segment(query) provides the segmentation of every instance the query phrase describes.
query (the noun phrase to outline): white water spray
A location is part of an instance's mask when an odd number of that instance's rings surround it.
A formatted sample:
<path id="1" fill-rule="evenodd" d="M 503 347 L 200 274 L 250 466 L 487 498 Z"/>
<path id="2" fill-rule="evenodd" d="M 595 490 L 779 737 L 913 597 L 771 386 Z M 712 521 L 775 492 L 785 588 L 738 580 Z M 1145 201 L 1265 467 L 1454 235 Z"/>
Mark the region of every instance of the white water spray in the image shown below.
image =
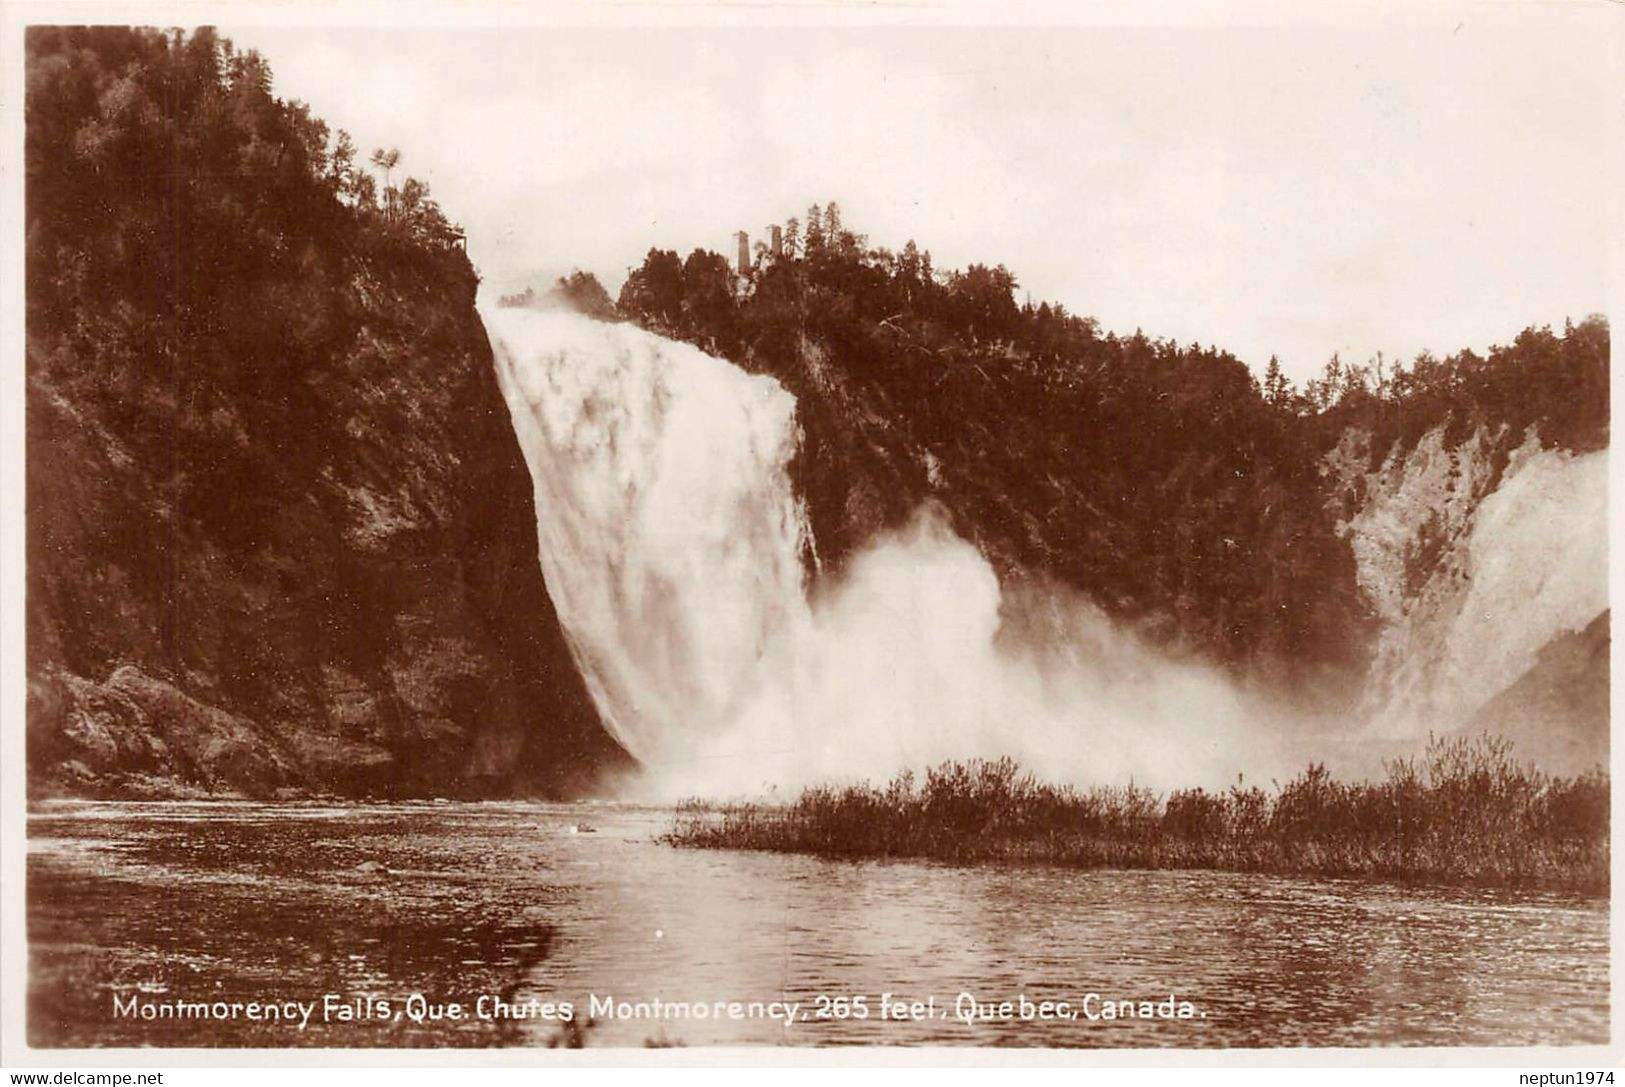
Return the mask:
<path id="1" fill-rule="evenodd" d="M 950 758 L 1012 756 L 1050 780 L 1171 785 L 1217 784 L 1285 769 L 1274 729 L 1214 670 L 1168 662 L 1115 629 L 1092 604 L 1057 593 L 1036 602 L 1006 600 L 990 564 L 929 512 L 855 558 L 838 586 L 808 603 L 801 558 L 810 541 L 787 472 L 797 444 L 793 397 L 774 381 L 628 325 L 605 324 L 569 313 L 497 308 L 483 312 L 500 378 L 537 491 L 540 555 L 548 587 L 597 705 L 612 731 L 647 770 L 647 785 L 656 795 L 734 795 L 832 780 L 880 779 Z M 1051 631 L 1042 641 L 1013 631 L 1017 626 Z M 1011 623 L 1013 613 L 1032 613 L 1033 623 Z"/>

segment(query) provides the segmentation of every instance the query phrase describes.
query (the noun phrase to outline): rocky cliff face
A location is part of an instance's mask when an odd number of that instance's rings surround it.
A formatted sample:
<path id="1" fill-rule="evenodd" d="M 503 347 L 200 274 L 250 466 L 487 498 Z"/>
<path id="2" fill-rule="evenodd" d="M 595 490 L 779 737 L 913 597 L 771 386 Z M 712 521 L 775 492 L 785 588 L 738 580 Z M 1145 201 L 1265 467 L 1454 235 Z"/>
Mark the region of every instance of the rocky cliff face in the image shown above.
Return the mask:
<path id="1" fill-rule="evenodd" d="M 355 339 L 304 374 L 304 407 L 288 413 L 253 400 L 223 401 L 214 434 L 180 433 L 173 457 L 129 439 L 110 405 L 63 389 L 56 376 L 71 360 L 32 366 L 28 396 L 30 753 L 36 789 L 272 792 L 286 788 L 360 794 L 551 792 L 581 787 L 614 755 L 574 667 L 537 567 L 532 491 L 492 371 L 490 350 L 474 310 L 471 275 L 449 298 L 415 275 L 376 277 L 360 269 L 347 287 L 358 319 Z M 207 482 L 177 477 L 177 461 L 222 473 Z"/>
<path id="2" fill-rule="evenodd" d="M 1523 436 L 1481 425 L 1454 445 L 1441 425 L 1407 450 L 1397 444 L 1368 472 L 1370 435 L 1353 429 L 1325 460 L 1335 498 L 1349 513 L 1338 525 L 1356 558 L 1358 582 L 1379 621 L 1362 709 L 1376 732 L 1393 738 L 1488 729 L 1512 739 L 1520 752 L 1553 771 L 1568 772 L 1607 764 L 1608 726 L 1607 452 L 1544 448 L 1533 428 Z"/>
<path id="3" fill-rule="evenodd" d="M 268 68 L 205 31 L 188 37 L 125 29 L 45 28 L 29 31 L 28 166 L 27 553 L 30 788 L 36 793 L 312 792 L 385 796 L 571 792 L 624 757 L 601 728 L 542 584 L 531 486 L 493 371 L 492 353 L 475 309 L 476 275 L 439 212 L 415 183 L 381 198 L 322 123 L 270 94 Z"/>
<path id="4" fill-rule="evenodd" d="M 1314 442 L 1270 447 L 1267 429 L 1245 449 L 1201 464 L 1146 465 L 1137 480 L 1115 494 L 1110 474 L 1126 456 L 1109 443 L 1086 453 L 1076 423 L 1023 383 L 1017 363 L 976 375 L 1001 407 L 997 414 L 959 411 L 952 426 L 933 434 L 922 425 L 937 409 L 928 404 L 903 405 L 819 343 L 802 341 L 784 373 L 797 390 L 804 443 L 795 467 L 822 556 L 831 565 L 929 500 L 992 560 L 1007 586 L 1050 575 L 1085 590 L 1156 645 L 1216 658 L 1320 718 L 1330 718 L 1361 768 L 1370 770 L 1429 735 L 1489 731 L 1511 738 L 1519 755 L 1555 772 L 1583 772 L 1608 761 L 1607 457 L 1605 425 L 1520 428 L 1466 405 L 1426 406 L 1441 421 L 1414 437 L 1372 430 L 1354 412 L 1300 421 L 1330 447 L 1304 479 L 1288 476 L 1279 462 L 1316 457 Z M 1232 478 L 1253 497 L 1228 509 L 1183 482 L 1200 469 Z M 1238 655 L 1222 635 L 1249 634 L 1262 653 Z M 1530 395 L 1551 395 L 1552 379 L 1525 376 Z"/>
<path id="5" fill-rule="evenodd" d="M 803 337 L 783 362 L 762 352 L 742 364 L 771 374 L 796 393 L 803 443 L 792 469 L 826 573 L 838 574 L 851 555 L 882 532 L 904 527 L 926 503 L 989 559 L 1007 588 L 1061 586 L 1084 593 L 1125 629 L 1176 656 L 1200 656 L 1319 708 L 1346 704 L 1345 692 L 1365 668 L 1372 625 L 1347 543 L 1335 536 L 1335 516 L 1315 512 L 1323 490 L 1312 459 L 1288 456 L 1286 439 L 1266 421 L 1241 418 L 1247 375 L 1218 364 L 1190 366 L 1194 374 L 1160 379 L 1196 382 L 1197 392 L 1165 393 L 1138 371 L 1110 378 L 1121 385 L 1096 390 L 1061 365 L 1012 357 L 949 363 L 904 354 L 898 368 L 932 376 L 933 387 L 904 396 L 863 358 Z"/>

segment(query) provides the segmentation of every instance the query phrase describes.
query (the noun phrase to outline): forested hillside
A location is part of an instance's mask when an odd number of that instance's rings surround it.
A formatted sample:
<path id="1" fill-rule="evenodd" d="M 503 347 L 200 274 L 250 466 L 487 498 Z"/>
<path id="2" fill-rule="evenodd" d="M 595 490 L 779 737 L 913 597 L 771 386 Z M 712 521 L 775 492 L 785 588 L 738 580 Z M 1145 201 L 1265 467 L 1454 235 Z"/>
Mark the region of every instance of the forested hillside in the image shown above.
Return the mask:
<path id="1" fill-rule="evenodd" d="M 1360 479 L 1328 472 L 1325 457 L 1351 440 L 1372 473 L 1440 426 L 1453 446 L 1482 429 L 1497 466 L 1532 433 L 1540 445 L 1584 452 L 1607 445 L 1609 327 L 1598 317 L 1563 330 L 1531 329 L 1490 353 L 1348 365 L 1335 358 L 1301 391 L 1287 382 L 1273 358 L 1260 381 L 1244 363 L 1220 348 L 1108 333 L 1061 305 L 1018 303 L 1016 277 L 1002 265 L 943 272 L 911 241 L 899 253 L 875 247 L 845 226 L 834 203 L 784 224 L 779 252 L 758 244 L 753 265 L 742 278 L 717 253 L 651 250 L 626 283 L 617 304 L 625 316 L 778 378 L 797 395 L 805 439 L 798 472 L 823 563 L 835 569 L 879 529 L 898 525 L 928 498 L 947 508 L 956 529 L 992 558 L 1006 579 L 1050 578 L 1075 587 L 1164 645 L 1201 652 L 1246 673 L 1277 679 L 1358 675 L 1369 661 L 1377 618 L 1358 581 L 1345 523 L 1362 499 Z M 1421 577 L 1434 557 L 1421 547 L 1414 557 Z"/>
<path id="2" fill-rule="evenodd" d="M 452 227 L 420 182 L 399 176 L 400 152 L 380 149 L 363 165 L 349 137 L 273 94 L 267 63 L 205 29 L 191 35 L 119 28 L 33 28 L 29 33 L 26 113 L 29 742 L 31 784 L 37 791 L 333 791 L 390 795 L 566 791 L 620 757 L 601 729 L 555 619 L 535 561 L 535 507 L 474 305 L 477 278 Z"/>

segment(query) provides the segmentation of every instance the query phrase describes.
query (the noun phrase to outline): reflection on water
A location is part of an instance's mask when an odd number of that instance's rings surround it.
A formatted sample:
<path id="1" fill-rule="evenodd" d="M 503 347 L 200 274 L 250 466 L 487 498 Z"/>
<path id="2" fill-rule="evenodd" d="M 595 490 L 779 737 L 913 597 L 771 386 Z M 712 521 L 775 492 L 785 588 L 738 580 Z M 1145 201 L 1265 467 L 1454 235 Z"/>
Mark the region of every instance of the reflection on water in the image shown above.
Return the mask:
<path id="1" fill-rule="evenodd" d="M 674 850 L 653 841 L 670 821 L 665 811 L 510 803 L 352 806 L 71 803 L 44 805 L 29 818 L 30 1041 L 41 1046 L 395 1046 L 863 1043 L 1082 1046 L 1203 1046 L 1604 1044 L 1608 1033 L 1607 902 L 1201 872 L 1077 872 L 1045 868 L 992 869 L 891 862 L 857 864 L 778 855 Z M 1091 1019 L 1107 1001 L 1164 1002 L 1188 1001 L 1192 1017 Z M 588 1015 L 594 999 L 669 1011 L 667 1018 Z M 179 1002 L 216 1009 L 232 1018 L 139 1018 Z M 1021 998 L 1067 1003 L 1070 1016 L 1021 1019 Z M 285 1004 L 289 1019 L 249 1018 L 254 1002 Z M 776 1002 L 797 1006 L 795 1023 L 772 1017 Z M 529 1015 L 490 1018 L 498 1000 Z M 899 1002 L 918 1002 L 925 1019 L 903 1018 Z"/>

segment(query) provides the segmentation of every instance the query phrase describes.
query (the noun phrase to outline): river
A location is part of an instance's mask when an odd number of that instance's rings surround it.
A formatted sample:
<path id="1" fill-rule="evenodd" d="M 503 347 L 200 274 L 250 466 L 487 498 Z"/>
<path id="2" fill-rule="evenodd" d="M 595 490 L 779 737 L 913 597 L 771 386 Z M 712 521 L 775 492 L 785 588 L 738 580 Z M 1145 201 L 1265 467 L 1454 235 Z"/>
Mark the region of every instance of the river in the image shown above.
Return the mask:
<path id="1" fill-rule="evenodd" d="M 909 862 L 832 862 L 802 856 L 681 850 L 658 843 L 670 811 L 612 806 L 476 803 L 360 805 L 78 802 L 36 804 L 29 815 L 29 1039 L 35 1046 L 432 1046 L 889 1044 L 1144 1047 L 1605 1044 L 1608 1033 L 1608 906 L 1606 900 L 1191 871 L 1071 871 L 1044 867 L 968 868 Z"/>

